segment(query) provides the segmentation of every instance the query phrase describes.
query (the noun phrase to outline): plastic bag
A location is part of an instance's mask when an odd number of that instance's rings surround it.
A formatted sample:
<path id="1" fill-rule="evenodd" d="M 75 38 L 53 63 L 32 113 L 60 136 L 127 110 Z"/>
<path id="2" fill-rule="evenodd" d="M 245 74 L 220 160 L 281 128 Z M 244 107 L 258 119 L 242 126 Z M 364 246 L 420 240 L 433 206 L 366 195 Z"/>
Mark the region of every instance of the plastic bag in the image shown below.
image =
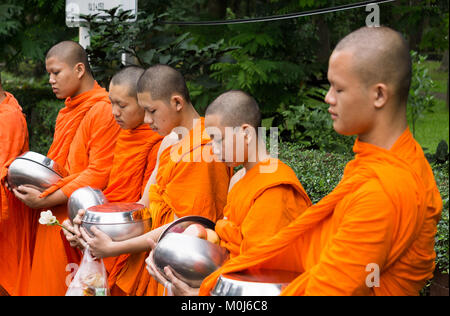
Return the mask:
<path id="1" fill-rule="evenodd" d="M 83 257 L 80 265 L 66 293 L 66 296 L 109 296 L 109 291 L 106 270 L 102 259 L 96 260 L 91 256 L 88 246 L 84 251 Z"/>

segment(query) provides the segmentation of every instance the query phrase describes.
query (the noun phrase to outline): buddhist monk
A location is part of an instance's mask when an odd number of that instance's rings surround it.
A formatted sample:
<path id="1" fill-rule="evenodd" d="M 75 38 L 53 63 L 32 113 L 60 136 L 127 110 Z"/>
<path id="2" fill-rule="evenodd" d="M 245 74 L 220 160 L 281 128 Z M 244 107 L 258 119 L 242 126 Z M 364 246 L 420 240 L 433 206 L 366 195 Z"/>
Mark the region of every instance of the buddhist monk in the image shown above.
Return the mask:
<path id="1" fill-rule="evenodd" d="M 101 189 L 106 187 L 112 164 L 114 148 L 120 129 L 112 114 L 111 104 L 106 90 L 98 85 L 93 76 L 85 50 L 77 42 L 65 41 L 55 45 L 48 51 L 45 61 L 50 83 L 54 93 L 58 99 L 65 99 L 65 107 L 59 111 L 56 121 L 54 138 L 47 156 L 65 169 L 68 175 L 41 194 L 38 190 L 27 187 L 20 187 L 14 190 L 16 197 L 33 209 L 50 209 L 61 224 L 67 217 L 67 205 L 68 197 L 77 189 L 86 186 Z M 77 253 L 73 253 L 71 247 L 65 247 L 60 229 L 55 227 L 39 225 L 37 233 L 32 266 L 30 286 L 28 293 L 32 295 L 64 295 L 77 264 L 80 258 Z"/>
<path id="2" fill-rule="evenodd" d="M 206 111 L 205 120 L 205 127 L 213 141 L 214 153 L 230 167 L 236 167 L 242 165 L 243 169 L 234 175 L 231 181 L 233 184 L 228 194 L 227 203 L 224 209 L 224 218 L 217 221 L 215 229 L 220 239 L 220 245 L 228 250 L 231 259 L 274 235 L 282 228 L 286 226 L 311 205 L 311 201 L 297 178 L 293 170 L 278 159 L 271 158 L 267 152 L 266 145 L 261 136 L 261 132 L 257 130 L 261 124 L 261 115 L 258 104 L 251 96 L 242 91 L 230 91 L 221 95 L 210 104 Z M 157 269 L 150 255 L 146 263 L 151 274 L 162 284 L 170 282 L 173 295 L 191 296 L 198 295 L 199 288 L 193 288 L 176 277 L 169 265 L 166 275 L 162 275 Z"/>
<path id="3" fill-rule="evenodd" d="M 251 272 L 260 269 L 275 268 L 298 272 L 299 276 L 282 291 L 281 295 L 417 295 L 428 279 L 432 278 L 435 265 L 434 237 L 442 208 L 442 202 L 430 167 L 419 144 L 415 141 L 407 125 L 406 108 L 411 78 L 411 61 L 408 47 L 401 34 L 387 27 L 364 27 L 353 32 L 340 41 L 329 59 L 328 77 L 330 88 L 324 100 L 328 103 L 334 129 L 341 135 L 358 135 L 354 146 L 355 158 L 347 164 L 342 180 L 331 193 L 309 208 L 293 222 L 272 238 L 230 260 L 227 264 L 204 280 L 200 290 L 200 295 L 209 295 L 219 275 L 235 271 Z"/>
<path id="4" fill-rule="evenodd" d="M 222 218 L 223 209 L 225 205 L 231 170 L 223 163 L 204 159 L 204 153 L 209 159 L 212 155 L 210 139 L 205 131 L 204 121 L 193 107 L 183 75 L 173 68 L 165 65 L 155 65 L 145 70 L 138 83 L 138 102 L 145 112 L 144 122 L 161 135 L 165 137 L 160 148 L 156 167 L 147 184 L 148 190 L 141 202 L 148 207 L 152 217 L 152 232 L 121 242 L 113 242 L 109 237 L 98 230 L 94 229 L 94 237 L 90 236 L 81 228 L 82 235 L 95 257 L 107 257 L 130 253 L 134 254 L 125 261 L 121 270 L 112 272 L 117 275 L 115 285 L 121 289 L 123 295 L 161 295 L 165 289 L 155 280 L 151 279 L 145 268 L 145 259 L 151 246 L 149 238 L 155 242 L 162 227 L 175 219 L 189 215 L 197 215 L 206 217 L 213 221 Z M 80 212 L 76 220 L 80 220 Z"/>
<path id="5" fill-rule="evenodd" d="M 103 192 L 109 202 L 135 202 L 141 199 L 146 185 L 156 164 L 157 154 L 163 137 L 151 129 L 148 124 L 144 124 L 144 110 L 138 105 L 137 96 L 137 82 L 145 69 L 131 65 L 121 70 L 112 77 L 109 87 L 109 95 L 112 105 L 112 113 L 117 123 L 122 128 L 118 137 L 114 153 L 113 163 L 107 187 Z M 82 239 L 77 239 L 76 230 L 68 219 L 63 223 L 71 232 L 64 230 L 64 234 L 72 247 L 83 248 Z M 114 295 L 114 276 L 110 273 L 117 262 L 121 262 L 124 258 L 110 257 L 104 259 L 105 268 L 110 275 L 109 285 Z"/>
<path id="6" fill-rule="evenodd" d="M 22 109 L 17 101 L 12 94 L 3 90 L 0 76 L 0 190 L 0 265 L 1 269 L 0 276 L 0 293 L 2 288 L 7 295 L 25 295 L 27 290 L 28 280 L 31 269 L 31 260 L 33 240 L 36 228 L 34 226 L 36 218 L 31 210 L 19 201 L 7 187 L 7 168 L 14 159 L 28 150 L 29 143 L 27 124 Z"/>

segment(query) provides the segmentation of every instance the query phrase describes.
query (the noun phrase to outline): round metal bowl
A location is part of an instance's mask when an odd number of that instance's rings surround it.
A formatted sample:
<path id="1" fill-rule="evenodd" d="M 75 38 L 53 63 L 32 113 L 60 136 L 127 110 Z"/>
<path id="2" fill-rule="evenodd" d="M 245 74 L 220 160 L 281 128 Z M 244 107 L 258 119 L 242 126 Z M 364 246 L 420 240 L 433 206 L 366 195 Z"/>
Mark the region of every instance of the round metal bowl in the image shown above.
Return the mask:
<path id="1" fill-rule="evenodd" d="M 153 252 L 153 259 L 157 268 L 164 274 L 163 267 L 170 266 L 175 273 L 177 277 L 192 287 L 199 287 L 203 279 L 220 267 L 228 259 L 228 251 L 220 246 L 203 239 L 181 233 L 191 224 L 196 223 L 202 224 L 207 228 L 214 229 L 215 224 L 207 218 L 196 216 L 186 216 L 175 221 L 162 233 L 156 246 Z"/>
<path id="2" fill-rule="evenodd" d="M 92 236 L 91 227 L 95 226 L 105 233 L 115 241 L 121 241 L 142 235 L 150 230 L 152 221 L 150 214 L 144 205 L 136 203 L 123 203 L 118 202 L 114 203 L 110 203 L 89 207 L 86 211 L 82 219 L 82 227 Z"/>
<path id="3" fill-rule="evenodd" d="M 86 210 L 90 207 L 104 204 L 109 202 L 101 190 L 95 189 L 89 186 L 87 186 L 78 189 L 72 193 L 68 201 L 68 215 L 71 221 L 75 218 L 78 213 L 78 209 L 82 209 Z"/>
<path id="4" fill-rule="evenodd" d="M 241 272 L 225 274 L 219 277 L 214 288 L 210 293 L 213 296 L 278 296 L 286 286 L 299 276 L 299 273 L 289 271 L 277 270 L 262 270 L 250 271 L 246 270 Z"/>
<path id="5" fill-rule="evenodd" d="M 8 183 L 12 188 L 16 188 L 21 185 L 27 185 L 35 188 L 42 192 L 54 184 L 67 175 L 67 172 L 54 161 L 47 157 L 36 152 L 28 151 L 14 160 L 8 168 Z"/>

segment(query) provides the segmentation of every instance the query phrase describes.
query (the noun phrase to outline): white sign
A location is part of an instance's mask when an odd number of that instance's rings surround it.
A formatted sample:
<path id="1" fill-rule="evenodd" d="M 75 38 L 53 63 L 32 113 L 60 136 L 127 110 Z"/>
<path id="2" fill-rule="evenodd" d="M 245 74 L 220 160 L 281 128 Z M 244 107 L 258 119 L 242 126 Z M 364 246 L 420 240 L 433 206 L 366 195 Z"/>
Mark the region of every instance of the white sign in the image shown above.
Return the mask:
<path id="1" fill-rule="evenodd" d="M 119 11 L 121 10 L 126 11 L 131 10 L 131 14 L 135 15 L 133 19 L 128 20 L 128 22 L 136 22 L 137 6 L 137 0 L 66 0 L 66 25 L 69 27 L 80 27 L 80 22 L 86 21 L 79 16 L 82 15 L 91 15 L 98 14 L 101 16 L 107 16 L 107 14 L 100 10 L 109 10 L 116 7 L 120 6 Z"/>

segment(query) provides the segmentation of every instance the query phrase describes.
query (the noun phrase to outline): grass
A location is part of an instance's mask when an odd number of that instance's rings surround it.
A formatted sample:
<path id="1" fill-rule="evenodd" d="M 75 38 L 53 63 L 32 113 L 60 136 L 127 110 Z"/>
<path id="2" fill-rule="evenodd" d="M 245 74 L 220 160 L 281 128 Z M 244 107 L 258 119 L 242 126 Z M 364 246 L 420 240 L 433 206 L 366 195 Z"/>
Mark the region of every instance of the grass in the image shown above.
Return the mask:
<path id="1" fill-rule="evenodd" d="M 436 61 L 428 61 L 427 64 L 429 68 L 429 74 L 435 83 L 435 87 L 431 90 L 435 96 L 436 103 L 431 113 L 425 113 L 422 117 L 417 120 L 415 138 L 424 149 L 425 152 L 435 153 L 438 144 L 442 139 L 449 143 L 449 111 L 445 101 L 447 89 L 448 72 L 439 71 L 440 62 Z"/>

